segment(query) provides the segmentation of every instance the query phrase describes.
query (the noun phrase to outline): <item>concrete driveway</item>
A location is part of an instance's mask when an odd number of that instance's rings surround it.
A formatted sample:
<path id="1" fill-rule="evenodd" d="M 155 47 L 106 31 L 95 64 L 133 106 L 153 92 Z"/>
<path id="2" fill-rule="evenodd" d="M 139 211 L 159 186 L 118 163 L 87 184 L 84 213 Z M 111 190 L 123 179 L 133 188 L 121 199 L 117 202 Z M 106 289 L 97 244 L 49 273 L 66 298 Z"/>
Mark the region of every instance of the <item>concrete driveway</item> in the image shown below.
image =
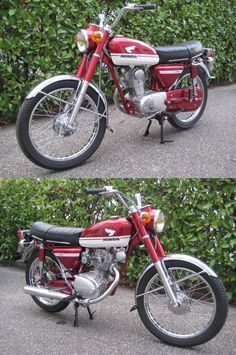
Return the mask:
<path id="1" fill-rule="evenodd" d="M 156 339 L 142 324 L 137 312 L 128 312 L 134 303 L 134 293 L 132 289 L 118 288 L 115 297 L 109 297 L 99 304 L 92 306 L 96 311 L 94 320 L 89 320 L 86 309 L 79 310 L 79 328 L 74 328 L 72 324 L 74 311 L 72 306 L 57 314 L 49 314 L 43 311 L 32 301 L 30 296 L 23 294 L 24 278 L 24 273 L 22 269 L 0 265 L 0 355 L 39 355 L 43 354 L 58 355 L 107 355 L 114 354 L 141 355 L 145 354 L 152 355 L 162 354 L 169 355 L 179 354 L 184 355 L 227 354 L 235 354 L 236 344 L 235 332 L 236 326 L 236 308 L 230 307 L 229 316 L 223 329 L 214 339 L 203 345 L 190 349 L 182 349 L 169 346 Z"/>
<path id="2" fill-rule="evenodd" d="M 115 110 L 113 105 L 110 109 L 110 125 L 115 133 L 107 131 L 104 140 L 95 154 L 83 165 L 67 171 L 55 172 L 38 167 L 25 158 L 18 146 L 15 135 L 15 125 L 3 126 L 0 130 L 0 178 L 9 178 L 26 176 L 35 178 L 50 177 L 94 177 L 98 178 L 113 177 L 161 177 L 165 178 L 174 177 L 236 177 L 236 84 L 228 86 L 209 89 L 209 99 L 204 115 L 192 129 L 185 131 L 178 131 L 166 122 L 164 131 L 166 139 L 173 139 L 174 143 L 159 144 L 160 138 L 160 128 L 157 122 L 152 123 L 149 137 L 142 136 L 147 126 L 147 121 L 143 119 L 132 118 Z"/>

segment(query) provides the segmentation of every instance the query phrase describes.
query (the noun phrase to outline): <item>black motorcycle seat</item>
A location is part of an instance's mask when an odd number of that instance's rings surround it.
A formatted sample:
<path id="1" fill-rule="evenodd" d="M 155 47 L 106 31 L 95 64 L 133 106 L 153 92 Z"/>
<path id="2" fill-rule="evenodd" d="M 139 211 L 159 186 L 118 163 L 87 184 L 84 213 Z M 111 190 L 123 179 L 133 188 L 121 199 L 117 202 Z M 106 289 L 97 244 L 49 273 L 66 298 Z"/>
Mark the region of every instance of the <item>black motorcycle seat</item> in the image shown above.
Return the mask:
<path id="1" fill-rule="evenodd" d="M 80 228 L 66 227 L 54 225 L 38 221 L 39 222 L 34 222 L 30 230 L 30 233 L 32 237 L 38 240 L 45 242 L 64 245 L 78 246 L 79 244 L 79 239 L 80 235 L 84 229 L 85 228 Z"/>
<path id="2" fill-rule="evenodd" d="M 198 56 L 204 52 L 203 47 L 201 42 L 200 41 L 192 40 L 193 41 L 188 41 L 182 44 L 165 46 L 161 46 L 155 47 L 155 49 L 160 59 L 159 63 L 162 64 L 170 62 L 173 62 L 185 60 L 190 60 Z"/>

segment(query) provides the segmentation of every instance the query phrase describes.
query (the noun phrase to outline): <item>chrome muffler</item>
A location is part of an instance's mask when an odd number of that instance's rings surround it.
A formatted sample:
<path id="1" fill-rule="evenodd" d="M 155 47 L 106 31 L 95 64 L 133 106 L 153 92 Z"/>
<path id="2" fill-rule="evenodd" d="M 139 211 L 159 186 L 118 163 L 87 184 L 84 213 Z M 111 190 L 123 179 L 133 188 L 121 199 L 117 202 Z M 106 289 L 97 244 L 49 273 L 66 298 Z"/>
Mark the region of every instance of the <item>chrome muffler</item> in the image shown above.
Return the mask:
<path id="1" fill-rule="evenodd" d="M 30 294 L 32 296 L 44 297 L 45 298 L 61 300 L 62 301 L 69 297 L 69 295 L 68 294 L 64 294 L 59 292 L 46 289 L 33 286 L 27 286 L 24 286 L 24 291 L 26 294 Z"/>

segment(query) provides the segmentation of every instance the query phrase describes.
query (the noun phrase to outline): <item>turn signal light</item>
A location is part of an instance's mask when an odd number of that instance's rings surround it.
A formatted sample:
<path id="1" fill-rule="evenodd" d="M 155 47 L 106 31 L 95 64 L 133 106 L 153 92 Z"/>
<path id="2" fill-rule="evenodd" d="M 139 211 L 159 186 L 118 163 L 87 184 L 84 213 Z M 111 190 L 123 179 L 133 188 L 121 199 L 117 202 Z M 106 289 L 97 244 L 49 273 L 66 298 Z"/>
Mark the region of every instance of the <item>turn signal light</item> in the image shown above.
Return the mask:
<path id="1" fill-rule="evenodd" d="M 97 45 L 100 41 L 101 42 L 103 35 L 101 31 L 94 31 L 92 34 L 91 38 L 93 42 L 95 42 Z"/>
<path id="2" fill-rule="evenodd" d="M 150 222 L 152 218 L 150 213 L 148 212 L 142 212 L 141 215 L 141 220 L 143 224 L 146 224 Z"/>

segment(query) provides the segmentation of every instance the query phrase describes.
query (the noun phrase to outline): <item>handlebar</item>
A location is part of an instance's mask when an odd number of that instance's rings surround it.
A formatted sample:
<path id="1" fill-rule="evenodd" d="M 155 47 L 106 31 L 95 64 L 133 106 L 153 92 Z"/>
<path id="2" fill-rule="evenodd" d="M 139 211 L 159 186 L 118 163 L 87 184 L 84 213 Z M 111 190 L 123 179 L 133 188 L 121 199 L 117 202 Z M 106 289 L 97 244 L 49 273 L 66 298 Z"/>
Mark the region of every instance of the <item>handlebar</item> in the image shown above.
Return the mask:
<path id="1" fill-rule="evenodd" d="M 126 209 L 130 210 L 130 211 L 134 209 L 138 211 L 139 211 L 139 207 L 130 197 L 119 191 L 112 188 L 114 187 L 111 186 L 103 186 L 105 187 L 95 188 L 86 188 L 85 190 L 86 194 L 90 194 L 108 196 L 116 196 L 120 202 L 124 205 Z"/>
<path id="2" fill-rule="evenodd" d="M 149 10 L 156 9 L 158 8 L 157 4 L 130 4 L 133 5 L 133 9 L 136 10 Z M 127 8 L 132 10 L 132 7 Z"/>
<path id="3" fill-rule="evenodd" d="M 110 27 L 110 28 L 114 28 L 117 24 L 124 13 L 125 11 L 132 10 L 136 10 L 134 11 L 141 10 L 151 10 L 159 8 L 157 4 L 132 4 L 132 3 L 127 5 L 121 9 L 118 15 L 115 19 L 113 23 Z M 103 26 L 104 17 L 101 21 L 100 19 L 100 28 L 104 27 Z"/>
<path id="4" fill-rule="evenodd" d="M 103 188 L 86 188 L 85 190 L 86 194 L 98 194 L 104 192 L 108 191 L 107 190 L 104 186 Z"/>

